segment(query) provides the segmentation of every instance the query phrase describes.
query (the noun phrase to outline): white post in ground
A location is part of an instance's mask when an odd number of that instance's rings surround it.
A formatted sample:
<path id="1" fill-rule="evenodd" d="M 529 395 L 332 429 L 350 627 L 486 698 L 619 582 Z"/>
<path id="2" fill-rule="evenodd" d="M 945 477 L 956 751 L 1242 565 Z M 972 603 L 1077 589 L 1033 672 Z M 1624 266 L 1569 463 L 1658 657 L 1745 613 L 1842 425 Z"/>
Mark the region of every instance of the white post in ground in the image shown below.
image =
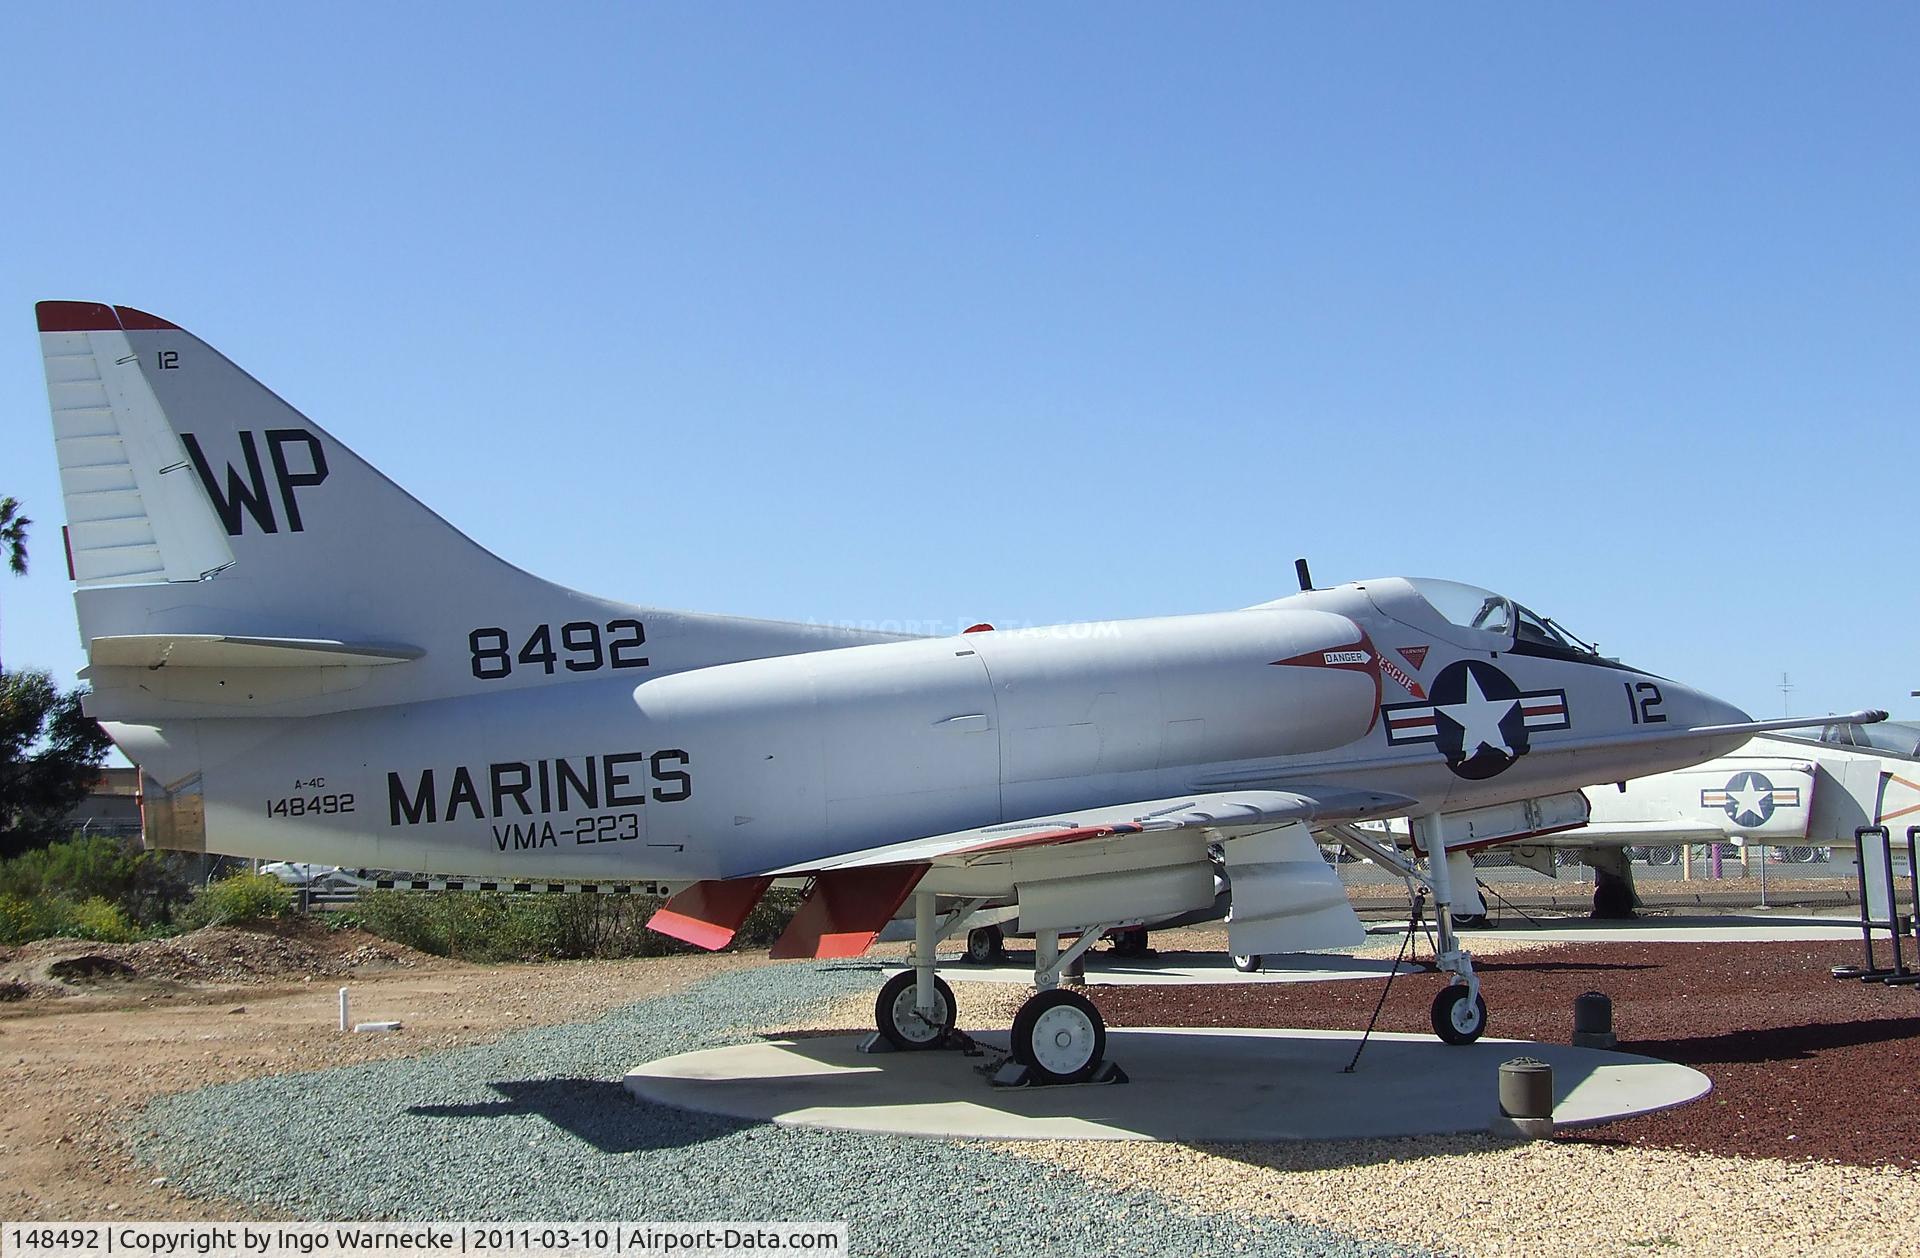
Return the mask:
<path id="1" fill-rule="evenodd" d="M 351 1029 L 349 1006 L 349 989 L 344 986 L 339 989 L 338 995 L 339 1007 L 339 1029 L 344 1032 Z"/>
<path id="2" fill-rule="evenodd" d="M 932 892 L 920 891 L 915 893 L 915 1007 L 918 1012 L 931 1018 L 936 1014 L 935 963 L 935 897 Z"/>

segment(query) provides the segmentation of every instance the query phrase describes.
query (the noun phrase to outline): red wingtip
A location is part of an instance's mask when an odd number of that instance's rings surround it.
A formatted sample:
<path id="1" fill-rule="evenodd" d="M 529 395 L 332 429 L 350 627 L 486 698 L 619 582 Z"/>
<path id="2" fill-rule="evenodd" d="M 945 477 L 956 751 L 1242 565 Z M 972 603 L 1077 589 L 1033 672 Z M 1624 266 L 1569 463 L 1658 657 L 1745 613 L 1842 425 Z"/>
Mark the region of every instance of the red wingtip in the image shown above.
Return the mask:
<path id="1" fill-rule="evenodd" d="M 43 332 L 70 332 L 100 330 L 117 330 L 122 326 L 112 307 L 102 303 L 67 301 L 43 301 L 36 304 L 36 313 L 39 330 Z"/>
<path id="2" fill-rule="evenodd" d="M 152 314 L 127 306 L 116 306 L 121 326 L 127 330 L 180 330 L 177 325 Z"/>

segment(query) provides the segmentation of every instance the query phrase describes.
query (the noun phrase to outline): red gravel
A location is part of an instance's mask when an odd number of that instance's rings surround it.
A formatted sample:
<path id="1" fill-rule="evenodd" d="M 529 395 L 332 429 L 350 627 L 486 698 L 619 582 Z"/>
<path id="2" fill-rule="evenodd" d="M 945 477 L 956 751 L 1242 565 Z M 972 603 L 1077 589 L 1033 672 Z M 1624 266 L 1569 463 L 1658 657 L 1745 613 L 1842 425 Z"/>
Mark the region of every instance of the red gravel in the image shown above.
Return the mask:
<path id="1" fill-rule="evenodd" d="M 1920 1166 L 1920 990 L 1836 981 L 1830 967 L 1860 961 L 1858 944 L 1826 943 L 1580 944 L 1489 957 L 1476 963 L 1490 1011 L 1490 1035 L 1568 1043 L 1574 997 L 1593 989 L 1611 996 L 1620 1049 L 1693 1066 L 1713 1078 L 1714 1090 L 1703 1102 L 1570 1135 L 1565 1138 L 1736 1155 L 1907 1167 Z M 1380 997 L 1383 982 L 1352 980 L 1323 983 L 1106 987 L 1095 992 L 1101 1011 L 1113 1026 L 1234 1026 L 1362 1029 Z M 1435 975 L 1414 973 L 1394 980 L 1377 1029 L 1431 1034 L 1428 1008 L 1442 981 Z"/>

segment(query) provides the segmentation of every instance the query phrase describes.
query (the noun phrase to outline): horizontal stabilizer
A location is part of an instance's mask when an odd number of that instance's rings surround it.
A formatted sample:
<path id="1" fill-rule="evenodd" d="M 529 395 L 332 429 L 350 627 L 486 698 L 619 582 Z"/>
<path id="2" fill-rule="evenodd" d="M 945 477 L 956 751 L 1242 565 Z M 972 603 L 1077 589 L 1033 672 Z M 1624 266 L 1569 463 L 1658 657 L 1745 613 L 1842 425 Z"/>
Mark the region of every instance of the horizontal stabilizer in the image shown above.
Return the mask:
<path id="1" fill-rule="evenodd" d="M 154 635 L 120 635 L 97 637 L 90 642 L 90 660 L 95 667 L 184 668 L 252 668 L 331 667 L 385 665 L 417 659 L 424 655 L 422 649 L 394 644 L 351 643 L 328 639 L 298 639 L 196 634 L 162 634 Z"/>
<path id="2" fill-rule="evenodd" d="M 712 952 L 727 947 L 774 880 L 770 877 L 700 881 L 677 893 L 646 922 L 650 929 Z"/>

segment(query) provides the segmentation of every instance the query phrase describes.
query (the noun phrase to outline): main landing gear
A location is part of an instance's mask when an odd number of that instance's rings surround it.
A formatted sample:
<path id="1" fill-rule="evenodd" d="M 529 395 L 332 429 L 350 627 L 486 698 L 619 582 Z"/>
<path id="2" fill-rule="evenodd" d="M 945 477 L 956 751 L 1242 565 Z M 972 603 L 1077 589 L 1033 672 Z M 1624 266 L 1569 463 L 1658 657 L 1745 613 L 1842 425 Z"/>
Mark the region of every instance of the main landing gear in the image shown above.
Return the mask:
<path id="1" fill-rule="evenodd" d="M 875 1005 L 876 1024 L 881 1035 L 896 1049 L 908 1051 L 941 1047 L 947 1040 L 956 1022 L 957 1004 L 949 984 L 936 976 L 933 980 L 934 999 L 924 1011 L 919 1000 L 916 971 L 908 970 L 892 977 L 880 990 Z"/>
<path id="2" fill-rule="evenodd" d="M 1106 1059 L 1106 1027 L 1098 1009 L 1083 994 L 1059 986 L 1060 980 L 1115 923 L 1089 927 L 1063 952 L 1057 932 L 1043 931 L 1036 937 L 1035 986 L 1042 989 L 1021 1006 L 1011 1027 L 1010 1056 L 992 1076 L 995 1086 L 1025 1086 L 1095 1082 L 1125 1082 L 1126 1075 Z M 934 946 L 980 905 L 966 903 L 942 920 L 936 920 L 932 893 L 916 893 L 914 966 L 887 980 L 874 1004 L 878 1035 L 867 1042 L 866 1051 L 913 1051 L 944 1047 L 970 1047 L 970 1039 L 954 1030 L 957 1005 L 950 986 L 935 973 Z"/>

